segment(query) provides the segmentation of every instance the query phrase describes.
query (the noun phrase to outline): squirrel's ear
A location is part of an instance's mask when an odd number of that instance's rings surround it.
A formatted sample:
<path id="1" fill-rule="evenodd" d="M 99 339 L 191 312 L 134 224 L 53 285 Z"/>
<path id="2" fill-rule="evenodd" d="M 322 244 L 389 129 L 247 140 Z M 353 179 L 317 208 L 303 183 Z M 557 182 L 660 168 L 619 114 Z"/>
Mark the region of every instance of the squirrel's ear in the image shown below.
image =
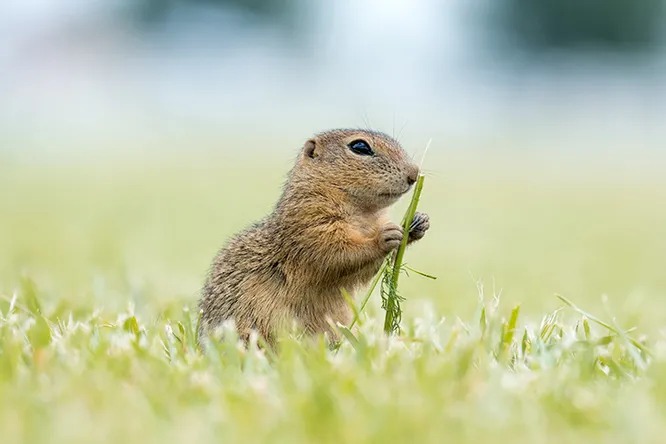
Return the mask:
<path id="1" fill-rule="evenodd" d="M 313 137 L 313 139 L 309 139 L 305 144 L 303 150 L 304 156 L 314 159 L 315 158 L 319 155 L 316 141 Z"/>

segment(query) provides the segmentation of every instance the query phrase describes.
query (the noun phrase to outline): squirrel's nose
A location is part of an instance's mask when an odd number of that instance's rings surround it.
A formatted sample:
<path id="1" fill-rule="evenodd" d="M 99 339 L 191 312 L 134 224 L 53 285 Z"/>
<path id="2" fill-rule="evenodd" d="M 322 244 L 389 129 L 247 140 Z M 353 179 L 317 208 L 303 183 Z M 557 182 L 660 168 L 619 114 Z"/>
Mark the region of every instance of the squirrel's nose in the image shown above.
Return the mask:
<path id="1" fill-rule="evenodd" d="M 407 181 L 408 185 L 410 186 L 414 184 L 417 180 L 419 172 L 419 170 L 417 166 L 413 166 L 408 170 Z"/>

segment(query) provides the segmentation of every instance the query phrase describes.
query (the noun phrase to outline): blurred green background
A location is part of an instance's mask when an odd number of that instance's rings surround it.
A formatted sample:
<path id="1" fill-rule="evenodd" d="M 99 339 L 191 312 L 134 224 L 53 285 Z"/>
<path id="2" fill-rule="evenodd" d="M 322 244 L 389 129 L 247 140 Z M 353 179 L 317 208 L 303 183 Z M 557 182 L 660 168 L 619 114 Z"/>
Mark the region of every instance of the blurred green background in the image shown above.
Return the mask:
<path id="1" fill-rule="evenodd" d="M 395 135 L 418 160 L 430 138 L 433 144 L 423 165 L 427 175 L 422 207 L 434 220 L 428 237 L 408 253 L 408 263 L 439 278 L 432 282 L 415 276 L 404 281 L 407 312 L 427 300 L 445 317 L 465 316 L 477 305 L 477 281 L 483 281 L 487 293 L 501 290 L 505 304 L 521 303 L 530 313 L 556 308 L 556 292 L 601 310 L 602 294 L 627 323 L 642 319 L 642 324 L 655 329 L 665 321 L 666 310 L 660 302 L 666 290 L 666 196 L 665 161 L 666 61 L 664 38 L 664 2 L 526 2 L 344 1 L 324 4 L 301 1 L 184 1 L 147 0 L 139 2 L 17 2 L 1 5 L 0 100 L 0 293 L 11 295 L 23 274 L 31 276 L 54 304 L 65 301 L 123 308 L 130 299 L 147 314 L 175 300 L 194 303 L 211 258 L 229 235 L 269 212 L 300 144 L 315 131 L 344 126 L 372 127 Z M 405 203 L 394 210 L 399 218 Z"/>

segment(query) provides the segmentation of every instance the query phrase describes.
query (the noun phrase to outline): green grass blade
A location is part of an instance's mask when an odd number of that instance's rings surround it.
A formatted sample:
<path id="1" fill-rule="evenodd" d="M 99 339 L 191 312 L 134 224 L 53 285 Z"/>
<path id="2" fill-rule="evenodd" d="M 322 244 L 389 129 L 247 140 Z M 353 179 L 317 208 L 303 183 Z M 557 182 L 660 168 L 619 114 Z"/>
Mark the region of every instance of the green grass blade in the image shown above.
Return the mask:
<path id="1" fill-rule="evenodd" d="M 409 237 L 409 229 L 415 214 L 423 187 L 425 176 L 421 174 L 417 180 L 411 200 L 403 220 L 403 229 L 404 235 L 401 243 L 394 257 L 392 268 L 385 271 L 385 276 L 390 279 L 390 285 L 388 285 L 388 293 L 386 296 L 386 312 L 384 324 L 384 331 L 388 334 L 395 332 L 398 328 L 398 321 L 400 314 L 399 298 L 397 292 L 399 278 L 402 267 L 403 260 Z"/>
<path id="2" fill-rule="evenodd" d="M 556 294 L 556 297 L 566 304 L 568 306 L 583 316 L 624 338 L 648 356 L 653 356 L 653 353 L 646 346 L 635 339 L 627 336 L 625 331 L 618 327 L 606 322 L 586 311 L 580 308 L 570 300 L 562 295 Z"/>

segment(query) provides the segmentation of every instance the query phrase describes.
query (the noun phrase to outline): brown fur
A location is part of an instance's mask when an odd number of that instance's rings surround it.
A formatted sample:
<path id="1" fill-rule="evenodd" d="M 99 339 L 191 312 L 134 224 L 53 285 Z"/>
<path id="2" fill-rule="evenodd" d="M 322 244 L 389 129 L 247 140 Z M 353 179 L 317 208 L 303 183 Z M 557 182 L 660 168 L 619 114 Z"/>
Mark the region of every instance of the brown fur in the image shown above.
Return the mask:
<path id="1" fill-rule="evenodd" d="M 269 342 L 273 343 L 276 331 L 295 320 L 306 332 L 336 334 L 330 330 L 330 322 L 346 324 L 351 321 L 351 313 L 341 291 L 342 287 L 351 294 L 368 283 L 377 272 L 387 255 L 397 248 L 402 238 L 402 229 L 388 219 L 387 208 L 409 189 L 419 171 L 397 141 L 382 133 L 364 130 L 339 129 L 318 134 L 306 142 L 287 180 L 282 194 L 272 214 L 234 237 L 216 256 L 204 287 L 200 305 L 202 312 L 200 336 L 219 326 L 226 320 L 233 320 L 241 337 L 246 340 L 253 329 Z M 422 238 L 429 225 L 428 216 L 419 212 L 409 234 L 409 242 Z M 362 156 L 352 152 L 347 145 L 357 139 L 365 139 L 375 152 L 375 156 Z"/>

